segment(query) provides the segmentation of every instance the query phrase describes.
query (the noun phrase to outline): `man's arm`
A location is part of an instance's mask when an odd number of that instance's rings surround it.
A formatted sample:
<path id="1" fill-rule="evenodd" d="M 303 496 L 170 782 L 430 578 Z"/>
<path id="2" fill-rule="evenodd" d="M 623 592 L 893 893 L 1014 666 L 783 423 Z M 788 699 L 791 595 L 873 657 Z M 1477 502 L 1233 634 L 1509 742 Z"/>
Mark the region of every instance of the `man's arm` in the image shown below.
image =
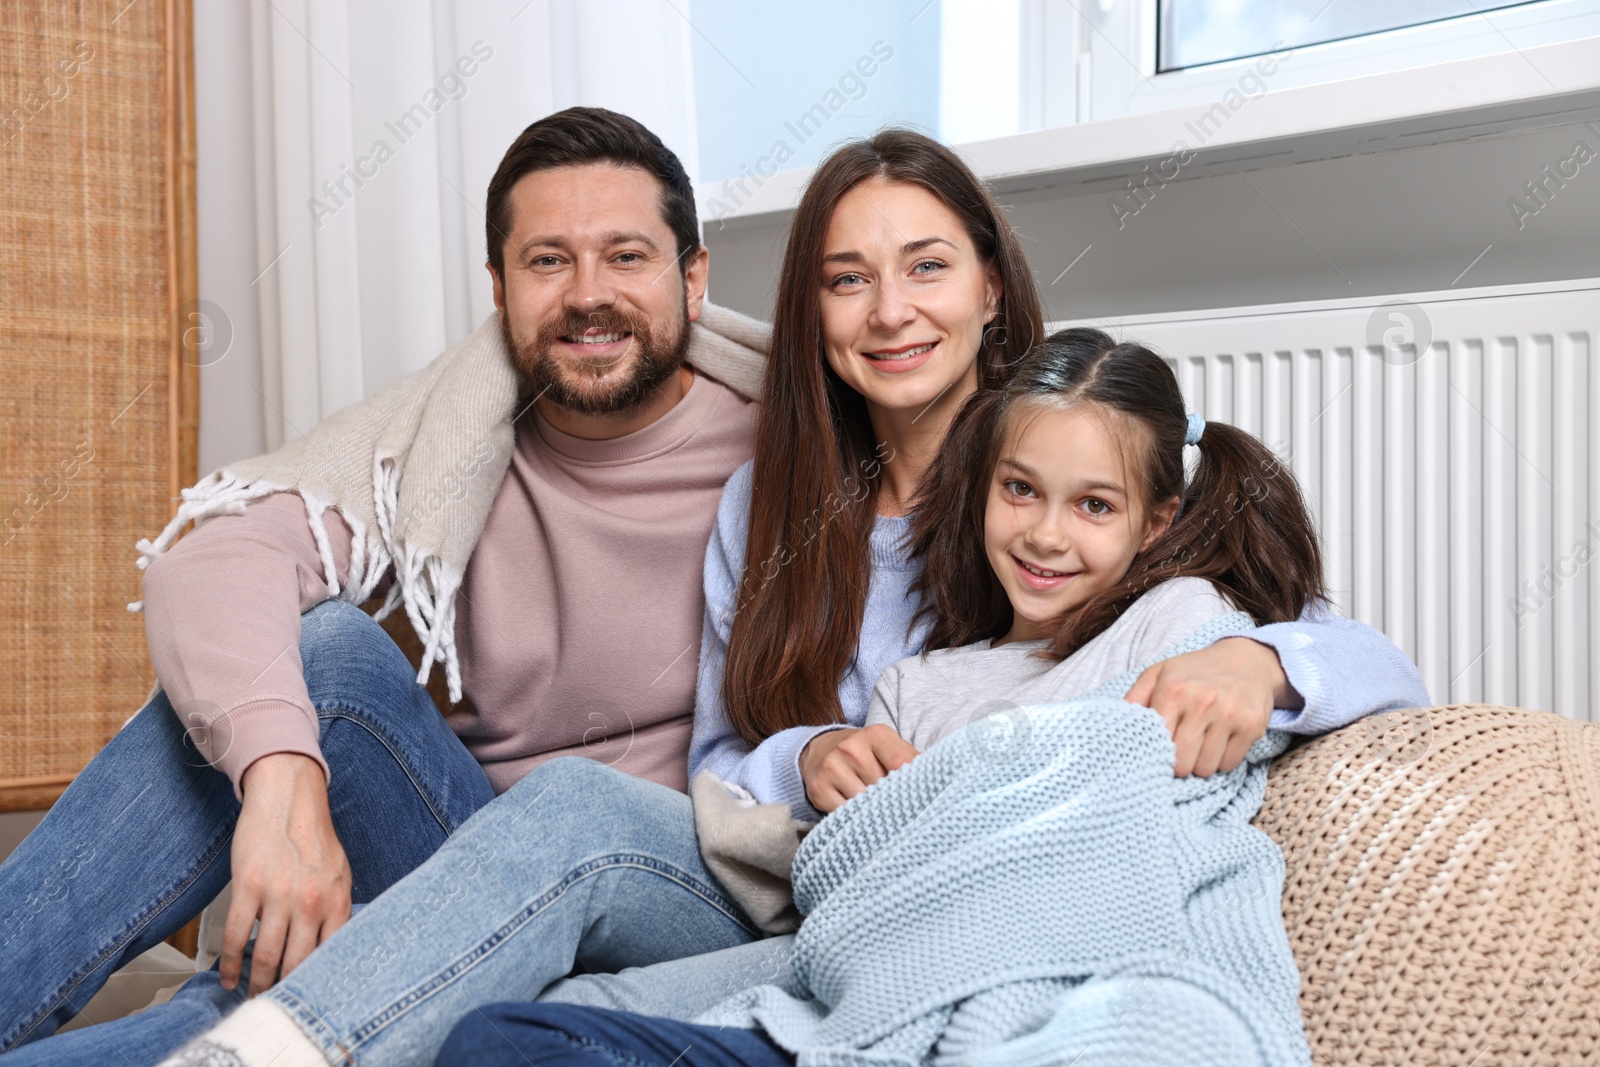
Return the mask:
<path id="1" fill-rule="evenodd" d="M 241 973 L 243 954 L 257 919 L 260 924 L 251 966 L 250 995 L 262 992 L 288 973 L 350 918 L 351 882 L 347 860 L 332 823 L 324 772 L 319 764 L 298 753 L 274 753 L 256 760 L 245 770 L 243 803 L 232 846 L 233 894 L 225 926 L 219 973 L 225 988 L 235 988 Z"/>
<path id="2" fill-rule="evenodd" d="M 274 752 L 296 752 L 322 764 L 316 716 L 306 686 L 299 652 L 300 615 L 329 597 L 323 566 L 299 495 L 279 492 L 249 504 L 241 514 L 219 516 L 204 523 L 149 565 L 144 576 L 144 613 L 148 644 L 158 680 L 201 755 L 230 778 L 238 795 L 244 770 L 255 760 Z M 348 568 L 352 533 L 332 510 L 322 515 L 341 581 Z"/>
<path id="3" fill-rule="evenodd" d="M 226 988 L 236 985 L 252 925 L 261 920 L 249 991 L 260 992 L 287 973 L 348 918 L 350 883 L 345 857 L 328 810 L 327 768 L 320 751 L 318 721 L 306 686 L 299 650 L 301 613 L 328 598 L 328 585 L 302 500 L 295 494 L 277 493 L 247 505 L 242 514 L 219 516 L 200 526 L 147 568 L 144 580 L 144 611 L 150 655 L 163 689 L 202 757 L 231 779 L 242 804 L 232 846 L 234 893 L 225 928 L 221 973 Z M 347 578 L 352 531 L 333 511 L 323 515 L 340 582 Z"/>

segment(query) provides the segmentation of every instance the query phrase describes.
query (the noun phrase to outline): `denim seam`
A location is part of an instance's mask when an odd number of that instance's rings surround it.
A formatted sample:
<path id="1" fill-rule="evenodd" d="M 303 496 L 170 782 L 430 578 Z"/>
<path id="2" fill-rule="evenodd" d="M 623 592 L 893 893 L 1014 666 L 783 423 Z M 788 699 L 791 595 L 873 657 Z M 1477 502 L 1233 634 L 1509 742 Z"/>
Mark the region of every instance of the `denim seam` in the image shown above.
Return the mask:
<path id="1" fill-rule="evenodd" d="M 576 1049 L 586 1051 L 597 1051 L 608 1056 L 612 1063 L 630 1065 L 630 1067 L 657 1067 L 657 1066 L 610 1045 L 602 1043 L 586 1035 L 575 1034 L 565 1030 L 550 1030 L 546 1028 L 548 1032 L 565 1040 Z"/>
<path id="2" fill-rule="evenodd" d="M 404 773 L 447 837 L 452 835 L 456 829 L 442 813 L 440 806 L 413 771 L 408 759 L 390 739 L 366 718 L 362 710 L 339 703 L 334 703 L 316 709 L 318 719 L 327 718 L 347 721 L 365 730 L 388 750 Z"/>
<path id="3" fill-rule="evenodd" d="M 618 853 L 586 861 L 539 897 L 528 904 L 486 939 L 421 985 L 407 993 L 351 1034 L 348 1048 L 354 1049 L 368 1043 L 393 1021 L 453 983 L 559 899 L 575 884 L 590 876 L 610 869 L 631 867 L 647 870 L 678 883 L 699 897 L 741 928 L 759 937 L 762 933 L 737 911 L 728 907 L 720 894 L 680 868 L 649 856 L 630 853 Z"/>
<path id="4" fill-rule="evenodd" d="M 16 1036 L 16 1040 L 3 1046 L 0 1052 L 10 1052 L 21 1046 L 30 1033 L 61 1006 L 87 977 L 93 974 L 108 960 L 124 949 L 151 921 L 198 880 L 209 868 L 233 836 L 233 827 L 229 828 L 216 839 L 187 877 L 137 917 L 115 941 L 55 992 L 37 1014 L 25 1023 Z"/>

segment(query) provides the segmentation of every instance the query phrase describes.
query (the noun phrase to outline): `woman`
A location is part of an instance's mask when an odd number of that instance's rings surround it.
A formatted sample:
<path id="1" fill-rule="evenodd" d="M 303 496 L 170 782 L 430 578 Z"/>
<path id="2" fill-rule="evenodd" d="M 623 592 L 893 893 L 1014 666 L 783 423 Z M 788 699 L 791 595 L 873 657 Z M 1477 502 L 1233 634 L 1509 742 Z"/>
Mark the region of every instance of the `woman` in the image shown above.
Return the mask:
<path id="1" fill-rule="evenodd" d="M 982 383 L 996 386 L 1043 331 L 1036 293 L 1015 236 L 986 190 L 952 152 L 920 134 L 891 130 L 839 149 L 819 168 L 797 210 L 782 272 L 764 409 L 753 464 L 730 479 L 706 559 L 707 608 L 691 765 L 743 784 L 760 800 L 787 800 L 802 812 L 830 810 L 913 754 L 887 727 L 862 728 L 873 683 L 885 665 L 921 649 L 911 585 L 917 573 L 904 542 L 911 496 L 963 401 Z M 207 1037 L 247 1062 L 430 1062 L 453 1022 L 476 1007 L 509 998 L 532 999 L 570 971 L 609 972 L 671 960 L 662 976 L 622 975 L 633 1009 L 688 1018 L 746 984 L 780 977 L 782 941 L 691 962 L 681 957 L 749 945 L 761 936 L 700 860 L 688 798 L 586 760 L 548 762 L 478 813 L 428 861 L 359 914 L 273 990 L 249 1004 Z M 1379 635 L 1352 622 L 1321 618 L 1269 628 L 1168 663 L 1136 684 L 1129 697 L 1165 711 L 1190 768 L 1208 773 L 1237 758 L 1267 727 L 1267 709 L 1307 705 L 1305 712 L 1274 714 L 1274 726 L 1317 733 L 1376 710 L 1426 701 L 1414 668 Z M 1169 679 L 1180 677 L 1205 696 L 1195 704 L 1168 700 Z M 618 1002 L 602 981 L 590 980 L 590 1002 Z M 1228 678 L 1227 686 L 1193 684 L 1206 676 Z M 1334 654 L 1363 666 L 1338 672 Z"/>

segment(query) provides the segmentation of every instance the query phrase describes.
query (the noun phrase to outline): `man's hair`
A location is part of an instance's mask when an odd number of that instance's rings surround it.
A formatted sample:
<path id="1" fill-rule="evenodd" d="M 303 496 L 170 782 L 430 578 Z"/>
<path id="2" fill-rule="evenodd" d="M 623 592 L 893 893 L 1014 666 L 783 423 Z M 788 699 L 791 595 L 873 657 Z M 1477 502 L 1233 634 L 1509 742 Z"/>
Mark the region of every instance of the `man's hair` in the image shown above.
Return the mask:
<path id="1" fill-rule="evenodd" d="M 504 277 L 504 247 L 513 226 L 510 193 L 525 174 L 556 167 L 604 163 L 641 169 L 661 182 L 661 214 L 676 238 L 679 270 L 686 270 L 690 251 L 701 245 L 692 184 L 680 160 L 657 136 L 633 118 L 602 108 L 572 107 L 546 117 L 528 126 L 508 149 L 487 189 L 486 232 L 488 258 L 497 276 Z"/>

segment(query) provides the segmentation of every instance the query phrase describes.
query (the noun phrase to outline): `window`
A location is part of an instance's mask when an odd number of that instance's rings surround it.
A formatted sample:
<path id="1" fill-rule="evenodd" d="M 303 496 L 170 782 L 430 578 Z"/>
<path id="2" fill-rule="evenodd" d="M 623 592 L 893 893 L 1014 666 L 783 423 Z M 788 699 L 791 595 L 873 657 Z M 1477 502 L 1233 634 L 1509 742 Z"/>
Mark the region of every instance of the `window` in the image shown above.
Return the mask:
<path id="1" fill-rule="evenodd" d="M 1157 72 L 1167 72 L 1206 64 L 1266 54 L 1284 48 L 1297 48 L 1528 4 L 1529 0 L 1498 2 L 1490 0 L 1412 0 L 1400 5 L 1384 0 L 1159 0 L 1158 55 Z"/>
<path id="2" fill-rule="evenodd" d="M 697 116 L 697 180 L 733 213 L 774 173 L 812 167 L 840 143 L 892 124 L 912 126 L 956 145 L 1136 114 L 1209 108 L 1237 86 L 1260 55 L 1279 52 L 1273 71 L 1251 94 L 1363 77 L 1600 35 L 1600 0 L 1085 0 L 810 0 L 806 4 L 752 3 L 747 0 L 693 0 L 686 7 L 690 23 Z"/>
<path id="3" fill-rule="evenodd" d="M 1279 53 L 1267 88 L 1274 91 L 1352 79 L 1498 54 L 1523 53 L 1523 65 L 1535 80 L 1543 76 L 1528 53 L 1540 46 L 1600 35 L 1600 0 L 1408 0 L 1403 4 L 1380 0 L 1115 0 L 1097 7 L 1074 0 L 1091 17 L 1088 35 L 1079 32 L 1080 62 L 1092 68 L 1079 93 L 1078 112 L 1095 120 L 1133 114 L 1209 107 L 1235 86 L 1264 53 Z"/>

